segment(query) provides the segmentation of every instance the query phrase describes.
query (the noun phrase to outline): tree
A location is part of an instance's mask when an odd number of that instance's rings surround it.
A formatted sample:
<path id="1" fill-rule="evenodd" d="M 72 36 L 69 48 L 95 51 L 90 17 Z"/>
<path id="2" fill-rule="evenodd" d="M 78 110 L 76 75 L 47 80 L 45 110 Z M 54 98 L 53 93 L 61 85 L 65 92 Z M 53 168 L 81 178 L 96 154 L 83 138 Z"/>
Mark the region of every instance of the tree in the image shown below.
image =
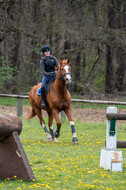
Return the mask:
<path id="1" fill-rule="evenodd" d="M 62 59 L 70 57 L 72 64 L 72 81 L 77 84 L 73 86 L 73 92 L 78 92 L 82 94 L 88 92 L 94 94 L 94 92 L 99 93 L 113 93 L 116 91 L 120 91 L 124 89 L 126 82 L 126 72 L 124 68 L 126 67 L 125 58 L 125 48 L 126 44 L 125 35 L 126 4 L 125 0 L 109 0 L 105 1 L 101 0 L 63 0 L 65 1 L 57 0 L 33 0 L 29 1 L 21 0 L 8 0 L 6 1 L 2 0 L 0 3 L 0 16 L 1 18 L 0 23 L 1 27 L 0 32 L 0 56 L 3 56 L 7 61 L 10 68 L 14 68 L 12 71 L 13 80 L 10 86 L 10 88 L 13 93 L 19 93 L 23 91 L 29 91 L 32 86 L 41 81 L 40 63 L 41 53 L 41 46 L 47 44 L 51 45 L 52 53 L 54 55 L 58 58 Z M 7 87 L 5 85 L 2 90 Z M 106 67 L 106 73 L 105 70 L 105 65 Z"/>
<path id="2" fill-rule="evenodd" d="M 125 56 L 126 53 L 125 48 L 125 42 L 124 44 L 120 41 L 122 41 L 122 38 L 126 38 L 122 34 L 124 30 L 125 21 L 124 17 L 125 13 L 125 1 L 113 0 L 109 0 L 108 9 L 108 42 L 107 46 L 106 63 L 106 93 L 113 94 L 116 89 L 119 91 L 124 89 L 125 67 L 126 69 Z"/>
<path id="3" fill-rule="evenodd" d="M 116 87 L 119 92 L 122 91 L 124 91 L 126 88 L 126 42 L 124 40 L 126 36 L 125 37 L 126 33 L 126 1 L 121 1 L 116 2 L 118 3 L 118 15 L 116 16 L 117 20 L 117 26 L 120 31 L 121 35 L 122 33 L 120 41 L 120 46 L 117 47 L 116 55 L 116 59 L 118 64 L 116 74 Z"/>

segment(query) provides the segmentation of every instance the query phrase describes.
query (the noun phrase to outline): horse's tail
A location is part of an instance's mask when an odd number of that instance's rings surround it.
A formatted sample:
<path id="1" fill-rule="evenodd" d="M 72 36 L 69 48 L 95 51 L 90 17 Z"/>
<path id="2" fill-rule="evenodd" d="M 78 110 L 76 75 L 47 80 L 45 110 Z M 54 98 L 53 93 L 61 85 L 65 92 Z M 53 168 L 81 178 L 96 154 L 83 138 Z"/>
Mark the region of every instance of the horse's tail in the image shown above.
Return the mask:
<path id="1" fill-rule="evenodd" d="M 29 119 L 33 118 L 35 115 L 36 117 L 36 115 L 35 111 L 33 107 L 26 106 L 25 109 L 26 107 L 27 114 L 25 118 L 26 119 L 28 120 Z"/>

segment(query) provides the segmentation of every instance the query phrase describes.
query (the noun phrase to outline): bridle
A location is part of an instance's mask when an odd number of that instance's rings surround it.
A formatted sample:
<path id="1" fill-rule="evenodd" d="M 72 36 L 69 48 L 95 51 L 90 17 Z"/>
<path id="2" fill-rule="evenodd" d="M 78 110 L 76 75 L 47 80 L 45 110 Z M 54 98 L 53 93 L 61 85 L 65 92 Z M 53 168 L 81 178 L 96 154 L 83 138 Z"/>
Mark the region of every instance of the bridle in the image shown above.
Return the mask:
<path id="1" fill-rule="evenodd" d="M 67 74 L 71 76 L 72 75 L 68 72 L 67 72 L 64 74 L 61 73 L 61 65 L 60 68 L 60 78 L 56 77 L 56 79 L 58 79 L 66 81 L 65 77 Z"/>

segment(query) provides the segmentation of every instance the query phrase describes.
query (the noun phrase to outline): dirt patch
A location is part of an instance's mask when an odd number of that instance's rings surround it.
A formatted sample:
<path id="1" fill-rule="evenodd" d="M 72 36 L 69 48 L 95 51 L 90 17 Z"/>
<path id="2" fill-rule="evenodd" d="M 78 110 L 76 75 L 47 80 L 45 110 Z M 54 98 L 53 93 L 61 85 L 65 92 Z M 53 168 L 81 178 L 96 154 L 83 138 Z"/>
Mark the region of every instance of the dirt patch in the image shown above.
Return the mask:
<path id="1" fill-rule="evenodd" d="M 98 109 L 86 108 L 72 108 L 72 112 L 73 118 L 76 118 L 74 119 L 78 120 L 82 122 L 95 123 L 107 122 L 106 121 L 106 110 L 102 109 Z"/>
<path id="2" fill-rule="evenodd" d="M 80 122 L 97 123 L 106 123 L 106 110 L 104 109 L 100 109 L 84 108 L 72 108 L 72 115 L 74 119 L 75 120 L 79 120 Z M 3 114 L 17 114 L 17 108 L 15 107 L 4 106 L 0 106 L 0 113 Z M 24 106 L 23 109 L 23 116 L 24 118 L 27 114 L 27 112 Z M 126 110 L 118 110 L 118 112 L 126 113 Z M 45 111 L 43 111 L 43 116 L 46 117 L 47 117 L 47 115 Z M 122 121 L 120 122 L 124 122 L 126 121 Z"/>
<path id="3" fill-rule="evenodd" d="M 106 121 L 106 111 L 102 109 L 98 109 L 84 108 L 85 109 L 81 108 L 72 108 L 72 115 L 74 119 L 74 120 L 78 120 L 82 122 L 87 122 L 91 123 L 104 122 Z M 9 113 L 17 114 L 17 108 L 15 107 L 1 106 L 0 109 L 0 113 L 3 114 L 11 114 Z M 25 117 L 27 113 L 26 112 L 25 106 L 23 109 L 23 117 Z M 43 111 L 43 116 L 46 117 L 47 117 L 47 115 L 45 111 Z"/>

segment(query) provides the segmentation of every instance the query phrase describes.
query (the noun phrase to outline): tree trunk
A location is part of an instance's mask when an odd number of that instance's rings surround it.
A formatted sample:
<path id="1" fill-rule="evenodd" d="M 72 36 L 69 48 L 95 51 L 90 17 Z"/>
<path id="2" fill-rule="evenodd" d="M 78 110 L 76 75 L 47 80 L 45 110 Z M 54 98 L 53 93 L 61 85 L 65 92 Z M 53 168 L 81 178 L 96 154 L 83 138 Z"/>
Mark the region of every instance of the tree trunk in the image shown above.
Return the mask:
<path id="1" fill-rule="evenodd" d="M 124 91 L 126 87 L 126 46 L 125 42 L 123 43 L 121 47 L 117 48 L 117 55 L 116 53 L 117 61 L 118 65 L 116 73 L 116 87 L 118 91 Z M 123 12 L 121 12 L 121 15 L 117 17 L 118 21 L 118 27 L 120 30 L 121 31 L 125 33 L 126 31 L 126 0 L 123 5 Z M 120 10 L 122 5 L 118 0 L 118 9 Z"/>
<path id="2" fill-rule="evenodd" d="M 74 90 L 75 92 L 79 92 L 80 90 L 80 88 L 78 84 L 79 83 L 81 78 L 80 74 L 81 72 L 80 73 L 81 63 L 81 53 L 79 52 L 77 52 L 77 56 L 75 61 L 75 65 L 74 72 L 75 73 L 74 76 L 75 85 L 74 86 Z"/>
<path id="3" fill-rule="evenodd" d="M 112 49 L 108 44 L 107 48 L 106 63 L 106 76 L 105 80 L 106 78 L 105 82 L 105 86 L 106 92 L 108 94 L 112 94 L 114 91 L 114 70 L 113 55 L 113 51 Z"/>
<path id="4" fill-rule="evenodd" d="M 109 0 L 108 11 L 108 30 L 109 28 L 108 44 L 106 50 L 107 51 L 106 56 L 106 71 L 105 86 L 105 90 L 107 94 L 111 94 L 113 93 L 115 88 L 114 85 L 114 50 L 112 46 L 112 43 L 113 45 L 115 39 L 114 38 L 111 33 L 111 30 L 115 28 L 115 19 L 116 15 L 115 8 L 115 1 L 117 0 Z"/>

